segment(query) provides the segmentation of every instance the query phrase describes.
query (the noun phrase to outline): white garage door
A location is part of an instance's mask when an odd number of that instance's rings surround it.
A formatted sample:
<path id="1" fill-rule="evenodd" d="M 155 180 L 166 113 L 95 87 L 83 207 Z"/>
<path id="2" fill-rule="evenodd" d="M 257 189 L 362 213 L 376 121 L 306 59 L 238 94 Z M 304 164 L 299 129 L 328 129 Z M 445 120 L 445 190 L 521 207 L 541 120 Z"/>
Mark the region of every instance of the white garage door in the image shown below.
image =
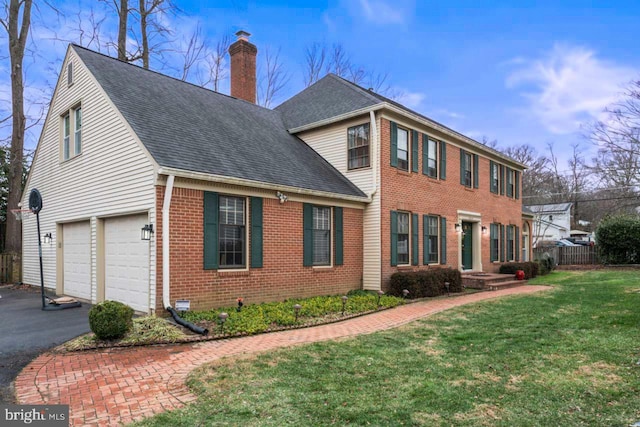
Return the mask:
<path id="1" fill-rule="evenodd" d="M 88 221 L 82 222 L 63 224 L 63 293 L 66 295 L 91 300 L 90 263 L 90 255 L 91 251 L 90 240 L 90 228 Z"/>
<path id="2" fill-rule="evenodd" d="M 148 214 L 133 215 L 106 219 L 104 224 L 105 238 L 105 299 L 110 300 L 115 300 L 126 304 L 138 311 L 147 312 L 149 307 L 149 241 L 141 241 L 141 230 L 148 221 Z"/>

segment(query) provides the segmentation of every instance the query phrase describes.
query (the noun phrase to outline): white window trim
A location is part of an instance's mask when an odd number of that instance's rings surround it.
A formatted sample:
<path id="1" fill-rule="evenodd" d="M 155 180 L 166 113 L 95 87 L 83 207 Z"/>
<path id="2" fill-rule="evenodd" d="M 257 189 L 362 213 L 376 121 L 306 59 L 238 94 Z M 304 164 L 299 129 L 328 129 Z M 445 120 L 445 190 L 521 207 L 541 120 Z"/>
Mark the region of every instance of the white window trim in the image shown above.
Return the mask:
<path id="1" fill-rule="evenodd" d="M 407 168 L 405 169 L 401 168 L 399 164 L 400 160 L 399 153 L 400 149 L 399 143 L 397 143 L 396 150 L 396 156 L 398 160 L 398 165 L 395 167 L 400 171 L 407 172 L 411 172 L 412 150 L 412 130 L 408 128 L 401 126 L 397 126 L 398 136 L 400 131 L 403 131 L 407 133 L 407 151 L 406 149 L 407 155 Z M 399 142 L 399 137 L 398 140 Z"/>
<path id="2" fill-rule="evenodd" d="M 371 130 L 372 127 L 370 122 L 366 122 L 350 126 L 347 126 L 347 145 L 346 143 L 347 148 L 346 152 L 347 162 L 347 172 L 354 172 L 369 169 L 371 169 L 372 165 L 372 155 Z M 363 166 L 354 168 L 349 168 L 349 150 L 350 152 L 349 143 L 349 129 L 365 125 L 369 125 L 368 150 L 369 148 L 369 163 L 367 166 Z"/>
<path id="3" fill-rule="evenodd" d="M 329 208 L 330 210 L 330 227 L 331 227 L 329 231 L 330 235 L 330 243 L 329 247 L 330 251 L 329 256 L 329 264 L 325 265 L 312 265 L 312 269 L 330 269 L 334 267 L 334 251 L 335 239 L 334 232 L 335 228 L 334 207 L 325 205 L 313 204 L 312 203 L 312 207 Z M 313 220 L 313 212 L 312 214 L 312 222 Z M 312 249 L 312 257 L 313 255 L 313 247 Z"/>
<path id="4" fill-rule="evenodd" d="M 440 179 L 440 152 L 442 141 L 431 137 L 427 134 L 427 144 L 428 152 L 431 153 L 431 151 L 429 148 L 429 143 L 434 141 L 435 145 L 435 171 L 435 176 L 428 175 L 428 163 L 426 167 L 427 173 L 427 177 L 434 179 Z M 430 160 L 428 155 L 427 157 L 427 162 Z"/>
<path id="5" fill-rule="evenodd" d="M 400 214 L 406 214 L 408 217 L 408 233 L 407 244 L 408 246 L 407 251 L 408 255 L 408 259 L 407 263 L 403 263 L 397 262 L 397 267 L 402 267 L 411 266 L 412 254 L 412 241 L 411 243 L 412 235 L 412 213 L 408 211 L 397 211 L 396 220 L 398 219 Z M 399 257 L 398 244 L 398 240 L 396 243 L 396 256 Z M 398 237 L 400 234 L 398 231 Z M 399 224 L 396 225 L 399 226 Z"/>
<path id="6" fill-rule="evenodd" d="M 429 261 L 428 260 L 427 265 L 435 265 L 440 264 L 441 256 L 441 226 L 440 228 L 441 220 L 442 216 L 433 214 L 427 214 L 427 217 L 431 217 L 436 218 L 436 229 L 437 243 L 436 241 L 437 249 L 437 260 L 435 261 Z M 429 254 L 427 254 L 428 258 Z"/>
<path id="7" fill-rule="evenodd" d="M 81 140 L 80 152 L 76 152 L 76 110 L 82 110 L 82 103 L 76 103 L 73 107 L 66 109 L 60 116 L 61 137 L 60 150 L 60 158 L 62 163 L 69 161 L 79 156 L 83 153 L 83 148 L 84 142 L 83 133 L 84 123 L 82 123 L 80 128 Z M 64 147 L 65 145 L 65 119 L 68 115 L 69 119 L 69 157 L 65 157 Z M 84 122 L 84 118 L 80 119 Z"/>
<path id="8" fill-rule="evenodd" d="M 245 210 L 244 214 L 245 218 L 245 263 L 244 267 L 222 268 L 218 265 L 217 272 L 222 274 L 232 272 L 245 272 L 249 271 L 249 261 L 250 251 L 249 230 L 250 226 L 249 221 L 249 197 L 244 196 L 240 195 L 228 194 L 219 194 L 219 196 L 226 197 L 233 197 L 237 198 L 244 199 Z M 218 220 L 218 240 L 215 245 L 218 245 L 218 257 L 219 255 L 219 245 L 220 237 L 219 232 L 220 220 Z M 218 216 L 220 207 L 218 205 Z M 217 263 L 219 264 L 219 258 Z"/>

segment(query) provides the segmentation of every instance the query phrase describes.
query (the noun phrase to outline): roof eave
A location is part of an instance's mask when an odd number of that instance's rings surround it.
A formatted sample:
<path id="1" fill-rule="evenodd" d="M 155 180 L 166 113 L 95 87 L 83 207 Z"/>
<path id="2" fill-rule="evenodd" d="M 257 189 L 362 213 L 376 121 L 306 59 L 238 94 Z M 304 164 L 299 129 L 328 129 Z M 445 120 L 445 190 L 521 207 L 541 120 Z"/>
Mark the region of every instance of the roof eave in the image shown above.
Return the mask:
<path id="1" fill-rule="evenodd" d="M 384 108 L 384 104 L 380 103 L 375 105 L 369 106 L 346 113 L 304 125 L 288 129 L 288 133 L 294 134 L 302 132 L 338 122 L 358 116 L 369 113 L 371 111 L 376 111 Z"/>
<path id="2" fill-rule="evenodd" d="M 336 199 L 340 200 L 363 203 L 369 203 L 371 200 L 366 196 L 356 196 L 317 190 L 308 189 L 286 185 L 276 184 L 227 176 L 211 174 L 180 169 L 167 167 L 160 167 L 157 172 L 160 175 L 172 175 L 177 177 L 197 180 L 225 184 L 287 192 L 302 195 Z"/>

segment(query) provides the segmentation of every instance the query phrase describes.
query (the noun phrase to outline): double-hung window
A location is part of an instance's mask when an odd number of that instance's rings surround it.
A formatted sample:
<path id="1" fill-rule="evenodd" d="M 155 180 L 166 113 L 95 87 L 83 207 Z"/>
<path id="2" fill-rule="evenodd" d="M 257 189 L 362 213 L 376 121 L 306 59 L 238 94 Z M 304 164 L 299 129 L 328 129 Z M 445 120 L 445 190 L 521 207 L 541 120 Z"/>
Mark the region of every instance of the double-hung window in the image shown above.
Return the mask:
<path id="1" fill-rule="evenodd" d="M 324 265 L 330 265 L 331 255 L 331 207 L 325 207 L 313 206 L 313 265 L 319 266 Z"/>
<path id="2" fill-rule="evenodd" d="M 406 129 L 397 128 L 397 152 L 398 168 L 402 170 L 409 171 L 408 153 L 409 133 Z"/>
<path id="3" fill-rule="evenodd" d="M 244 268 L 246 264 L 246 247 L 245 206 L 246 198 L 226 196 L 219 196 L 219 264 L 220 268 Z"/>
<path id="4" fill-rule="evenodd" d="M 463 168 L 464 166 L 463 173 L 464 185 L 468 187 L 472 187 L 472 154 L 465 152 L 463 154 Z"/>
<path id="5" fill-rule="evenodd" d="M 348 128 L 348 168 L 349 170 L 367 167 L 370 165 L 369 136 L 369 123 L 368 123 Z"/>
<path id="6" fill-rule="evenodd" d="M 506 229 L 506 235 L 507 243 L 506 241 L 507 250 L 506 254 L 507 258 L 507 261 L 511 261 L 514 260 L 514 250 L 515 244 L 514 237 L 515 227 L 513 226 L 507 226 Z"/>
<path id="7" fill-rule="evenodd" d="M 438 263 L 439 259 L 439 216 L 428 216 L 427 219 L 427 257 L 428 263 Z"/>
<path id="8" fill-rule="evenodd" d="M 430 138 L 428 139 L 427 170 L 427 175 L 433 178 L 437 178 L 438 174 L 438 142 Z"/>
<path id="9" fill-rule="evenodd" d="M 82 152 L 82 109 L 80 105 L 71 109 L 62 116 L 63 137 L 62 142 L 62 159 L 67 160 L 78 155 Z"/>
<path id="10" fill-rule="evenodd" d="M 490 258 L 491 262 L 499 260 L 499 224 L 491 223 L 490 226 Z"/>
<path id="11" fill-rule="evenodd" d="M 506 170 L 506 193 L 508 197 L 514 197 L 515 193 L 514 188 L 514 172 L 512 169 L 508 168 Z"/>
<path id="12" fill-rule="evenodd" d="M 409 242 L 410 224 L 409 226 L 410 217 L 409 213 L 403 212 L 398 212 L 397 215 L 397 265 L 409 265 Z"/>
<path id="13" fill-rule="evenodd" d="M 499 171 L 499 166 L 498 164 L 491 161 L 490 166 L 490 191 L 493 193 L 498 194 L 499 192 L 499 178 L 500 174 Z"/>

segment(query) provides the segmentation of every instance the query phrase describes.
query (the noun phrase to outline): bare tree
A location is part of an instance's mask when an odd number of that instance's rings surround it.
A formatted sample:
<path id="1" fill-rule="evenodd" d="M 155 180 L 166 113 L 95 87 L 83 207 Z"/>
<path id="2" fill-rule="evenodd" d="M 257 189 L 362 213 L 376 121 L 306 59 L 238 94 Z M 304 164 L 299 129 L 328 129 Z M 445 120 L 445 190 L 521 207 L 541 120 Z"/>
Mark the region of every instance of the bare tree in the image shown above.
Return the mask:
<path id="1" fill-rule="evenodd" d="M 289 81 L 290 75 L 284 70 L 282 62 L 280 60 L 280 49 L 274 54 L 267 48 L 264 54 L 264 71 L 259 79 L 258 90 L 258 94 L 257 104 L 269 108 L 274 100 Z"/>
<path id="2" fill-rule="evenodd" d="M 17 209 L 20 202 L 22 191 L 23 159 L 24 142 L 26 121 L 24 111 L 24 83 L 23 66 L 25 49 L 31 22 L 31 16 L 32 0 L 8 0 L 10 4 L 4 3 L 4 8 L 7 13 L 0 21 L 8 36 L 8 44 L 11 68 L 12 114 L 12 131 L 10 151 L 8 209 Z M 9 252 L 20 252 L 22 244 L 20 225 L 11 214 L 7 219 L 5 250 Z"/>
<path id="3" fill-rule="evenodd" d="M 182 61 L 181 80 L 187 81 L 192 70 L 192 68 L 196 67 L 202 59 L 203 60 L 206 53 L 206 44 L 202 36 L 199 24 L 191 34 L 188 40 L 185 40 L 185 47 L 182 53 Z"/>
<path id="4" fill-rule="evenodd" d="M 220 90 L 220 83 L 228 77 L 228 70 L 226 66 L 227 63 L 225 59 L 231 43 L 231 39 L 228 35 L 224 35 L 215 45 L 215 50 L 208 52 L 205 59 L 206 63 L 205 69 L 207 74 L 206 78 L 202 78 L 200 84 L 204 87 L 211 85 L 214 91 L 219 92 Z"/>
<path id="5" fill-rule="evenodd" d="M 310 86 L 321 78 L 323 70 L 325 69 L 326 51 L 326 47 L 318 43 L 314 43 L 305 49 L 305 63 L 303 71 L 304 87 L 308 87 Z"/>
<path id="6" fill-rule="evenodd" d="M 141 52 L 141 58 L 143 62 L 143 68 L 149 69 L 150 63 L 150 55 L 154 53 L 162 55 L 162 45 L 167 41 L 167 37 L 171 35 L 171 29 L 164 25 L 158 18 L 163 14 L 174 13 L 179 9 L 169 0 L 139 0 L 138 14 L 140 26 Z"/>
<path id="7" fill-rule="evenodd" d="M 128 17 L 129 13 L 128 0 L 120 0 L 120 4 L 118 6 L 118 0 L 113 0 L 114 6 L 118 13 L 118 32 L 117 45 L 118 59 L 121 61 L 127 61 L 127 53 L 126 46 L 127 42 L 128 24 Z"/>

